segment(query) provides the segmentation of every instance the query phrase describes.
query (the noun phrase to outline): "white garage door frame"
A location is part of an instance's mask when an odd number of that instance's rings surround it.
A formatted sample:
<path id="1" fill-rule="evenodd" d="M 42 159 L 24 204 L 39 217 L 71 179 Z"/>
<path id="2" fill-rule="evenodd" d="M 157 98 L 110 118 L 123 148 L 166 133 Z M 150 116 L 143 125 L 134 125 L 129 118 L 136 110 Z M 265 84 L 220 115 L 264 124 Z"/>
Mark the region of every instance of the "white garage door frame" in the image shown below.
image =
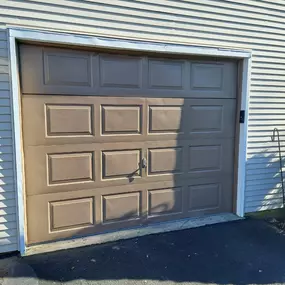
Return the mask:
<path id="1" fill-rule="evenodd" d="M 14 155 L 15 163 L 15 179 L 17 203 L 18 229 L 18 247 L 21 254 L 24 255 L 26 250 L 25 239 L 25 232 L 26 228 L 25 221 L 25 204 L 24 181 L 23 152 L 21 129 L 21 105 L 18 61 L 17 48 L 17 41 L 48 43 L 90 47 L 139 51 L 152 52 L 168 54 L 207 56 L 234 59 L 240 59 L 242 71 L 241 86 L 240 110 L 245 110 L 245 120 L 244 124 L 240 124 L 239 135 L 238 157 L 236 163 L 238 164 L 237 177 L 236 209 L 235 214 L 241 217 L 245 216 L 244 215 L 245 171 L 246 161 L 248 115 L 249 88 L 250 84 L 251 64 L 251 50 L 240 50 L 232 48 L 227 48 L 204 46 L 173 44 L 152 42 L 148 42 L 109 38 L 54 32 L 12 27 L 8 29 L 9 33 L 9 50 L 11 74 L 11 87 L 13 122 Z"/>

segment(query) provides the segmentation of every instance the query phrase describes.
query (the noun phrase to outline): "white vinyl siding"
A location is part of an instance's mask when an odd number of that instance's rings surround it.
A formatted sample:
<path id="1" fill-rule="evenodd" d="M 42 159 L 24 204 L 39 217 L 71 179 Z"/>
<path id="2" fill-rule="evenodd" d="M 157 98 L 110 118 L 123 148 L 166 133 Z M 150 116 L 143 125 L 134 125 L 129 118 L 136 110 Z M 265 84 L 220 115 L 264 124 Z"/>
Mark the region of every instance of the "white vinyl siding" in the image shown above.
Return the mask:
<path id="1" fill-rule="evenodd" d="M 200 0 L 138 0 L 134 1 L 124 0 L 116 0 L 112 1 L 98 0 L 75 1 L 69 0 L 1 0 L 0 5 L 1 26 L 18 26 L 44 30 L 50 30 L 109 37 L 162 42 L 226 47 L 252 50 L 252 81 L 250 94 L 249 126 L 246 176 L 245 211 L 249 212 L 280 207 L 282 203 L 282 196 L 277 148 L 277 143 L 269 141 L 274 127 L 279 127 L 285 151 L 285 21 L 285 4 L 283 0 L 268 1 L 262 0 Z M 1 148 L 0 183 L 1 187 L 0 214 L 0 253 L 9 247 L 16 248 L 16 208 L 14 188 L 11 124 L 11 113 L 10 104 L 8 56 L 6 33 L 0 32 L 0 116 Z"/>
<path id="2" fill-rule="evenodd" d="M 0 252 L 6 252 L 13 251 L 18 249 L 18 234 L 17 227 L 16 204 L 16 197 L 14 179 L 13 147 L 12 134 L 11 111 L 10 84 L 10 76 L 9 71 L 7 33 L 5 29 L 0 30 Z"/>

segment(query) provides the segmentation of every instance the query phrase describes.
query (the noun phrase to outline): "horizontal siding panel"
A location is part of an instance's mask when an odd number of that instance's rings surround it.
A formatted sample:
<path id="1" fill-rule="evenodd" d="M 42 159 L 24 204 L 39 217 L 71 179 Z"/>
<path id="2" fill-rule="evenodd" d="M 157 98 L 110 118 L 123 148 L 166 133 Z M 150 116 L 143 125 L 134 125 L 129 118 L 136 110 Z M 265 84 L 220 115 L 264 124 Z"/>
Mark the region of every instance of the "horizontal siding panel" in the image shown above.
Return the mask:
<path id="1" fill-rule="evenodd" d="M 280 189 L 282 192 L 282 187 L 281 182 L 280 182 L 273 185 L 270 183 L 265 183 L 262 185 L 248 185 L 247 188 L 246 195 L 247 197 L 249 192 L 250 193 L 261 191 L 267 191 L 267 193 L 270 193 L 272 191 L 277 191 L 277 189 Z"/>
<path id="2" fill-rule="evenodd" d="M 11 123 L 11 115 L 0 115 L 0 121 L 4 123 Z M 0 146 L 4 141 L 0 136 Z M 11 140 L 8 142 L 10 142 L 9 145 L 11 145 Z"/>
<path id="3" fill-rule="evenodd" d="M 59 17 L 63 17 L 67 19 L 76 15 L 76 23 L 90 25 L 94 24 L 94 19 L 107 21 L 111 23 L 125 23 L 130 22 L 131 24 L 135 21 L 136 25 L 150 26 L 169 28 L 183 30 L 190 29 L 188 30 L 194 29 L 199 30 L 202 24 L 205 31 L 212 32 L 219 32 L 223 34 L 235 34 L 233 35 L 252 37 L 255 35 L 259 38 L 269 38 L 274 40 L 278 39 L 282 39 L 282 34 L 285 35 L 284 31 L 276 31 L 275 29 L 263 28 L 262 27 L 254 32 L 254 27 L 249 26 L 243 27 L 239 27 L 235 24 L 230 23 L 225 26 L 222 22 L 216 21 L 214 24 L 206 19 L 196 17 L 192 20 L 188 18 L 187 21 L 181 21 L 181 19 L 173 19 L 171 20 L 165 19 L 147 17 L 147 13 L 141 13 L 141 17 L 134 16 L 130 13 L 127 19 L 124 13 L 112 13 L 110 8 L 107 13 L 102 13 L 101 10 L 94 10 L 92 11 L 76 9 L 68 7 L 53 6 L 49 5 L 50 8 L 47 12 L 45 7 L 41 5 L 25 3 L 18 3 L 16 15 L 21 12 L 23 12 L 22 16 L 27 17 L 33 13 L 37 13 L 40 19 L 43 15 L 47 17 L 50 15 Z M 16 10 L 13 3 L 12 1 L 11 4 L 7 3 L 3 6 L 3 13 L 12 15 L 11 14 Z M 11 9 L 7 9 L 8 6 Z"/>
<path id="4" fill-rule="evenodd" d="M 0 201 L 0 209 L 12 207 L 16 207 L 16 202 L 14 198 L 13 196 L 13 198 L 8 200 L 2 201 Z"/>
<path id="5" fill-rule="evenodd" d="M 9 185 L 14 183 L 14 179 L 10 177 L 6 177 L 8 178 L 0 178 L 0 187 L 5 185 Z"/>
<path id="6" fill-rule="evenodd" d="M 0 74 L 9 74 L 9 67 L 6 65 L 1 65 L 0 68 Z"/>
<path id="7" fill-rule="evenodd" d="M 4 123 L 0 122 L 0 130 L 2 131 L 11 130 L 12 128 L 11 122 L 2 122 Z M 1 106 L 0 108 L 0 113 L 1 111 Z"/>
<path id="8" fill-rule="evenodd" d="M 3 138 L 11 138 L 12 136 L 12 130 L 7 130 L 9 131 L 4 130 L 0 130 L 0 137 Z M 2 108 L 0 108 L 0 113 L 2 110 Z"/>
<path id="9" fill-rule="evenodd" d="M 3 73 L 2 74 L 0 69 L 0 82 L 4 82 L 9 83 L 9 78 L 10 78 L 9 74 Z"/>
<path id="10" fill-rule="evenodd" d="M 261 70 L 276 70 L 277 72 L 280 71 L 284 71 L 285 67 L 284 65 L 280 65 L 272 63 L 268 62 L 270 63 L 254 62 L 252 65 L 252 70 L 259 70 L 257 71 L 261 72 Z"/>
<path id="11" fill-rule="evenodd" d="M 8 230 L 13 230 L 17 229 L 17 223 L 15 219 L 14 221 L 8 222 L 4 222 L 0 224 L 0 234 L 1 232 L 3 233 Z M 16 216 L 14 215 L 7 215 L 5 216 L 0 217 L 3 218 L 7 218 L 5 217 Z"/>
<path id="12" fill-rule="evenodd" d="M 15 239 L 17 236 L 17 229 L 7 229 L 9 230 L 1 231 L 0 232 L 0 240 L 6 238 L 14 238 L 11 240 L 15 240 Z"/>
<path id="13" fill-rule="evenodd" d="M 18 250 L 18 241 L 16 211 L 16 199 L 14 174 L 12 136 L 11 112 L 10 89 L 10 81 L 8 58 L 8 52 L 7 33 L 0 30 L 0 253 Z"/>
<path id="14" fill-rule="evenodd" d="M 6 98 L 0 98 L 0 108 L 3 107 L 11 107 L 11 104 L 10 99 Z"/>
<path id="15" fill-rule="evenodd" d="M 192 19 L 197 20 L 201 19 L 205 21 L 205 25 L 218 26 L 222 26 L 224 20 L 229 26 L 236 29 L 238 24 L 240 29 L 252 29 L 252 32 L 257 25 L 261 30 L 266 29 L 270 32 L 276 33 L 276 28 L 280 28 L 283 26 L 281 22 L 278 26 L 278 19 L 271 17 L 275 24 L 273 28 L 270 31 L 270 21 L 267 26 L 262 20 L 252 17 L 252 13 L 249 13 L 247 18 L 244 13 L 241 13 L 235 10 L 229 15 L 227 10 L 224 14 L 220 9 L 212 9 L 216 7 L 211 6 L 211 12 L 207 9 L 203 9 L 192 1 L 192 3 L 187 5 L 186 9 L 181 7 L 182 2 L 173 6 L 169 7 L 160 4 L 156 5 L 152 2 L 146 4 L 143 2 L 115 1 L 107 3 L 104 1 L 89 2 L 91 1 L 80 2 L 80 7 L 76 2 L 70 1 L 63 1 L 59 2 L 55 0 L 49 1 L 25 1 L 25 4 L 17 2 L 18 7 L 32 10 L 41 11 L 47 7 L 54 13 L 61 13 L 64 9 L 69 15 L 74 13 L 81 15 L 81 12 L 85 12 L 87 18 L 89 14 L 95 18 L 98 10 L 102 13 L 97 16 L 101 18 L 111 15 L 123 15 L 127 13 L 129 17 L 133 16 L 138 20 L 143 18 L 148 19 L 158 19 L 166 21 L 166 20 L 174 22 L 191 22 Z M 95 14 L 91 15 L 93 11 Z"/>
<path id="16" fill-rule="evenodd" d="M 2 107 L 4 106 L 0 107 L 0 114 L 4 115 L 5 114 L 9 114 L 10 116 L 11 112 L 11 108 L 9 107 Z M 1 132 L 1 128 L 0 130 Z"/>
<path id="17" fill-rule="evenodd" d="M 7 41 L 7 32 L 3 30 L 0 30 L 0 41 Z"/>
<path id="18" fill-rule="evenodd" d="M 271 210 L 278 209 L 282 207 L 282 204 L 278 203 L 278 204 L 263 206 L 246 206 L 245 209 L 245 213 L 251 213 L 261 211 Z"/>
<path id="19" fill-rule="evenodd" d="M 274 205 L 279 205 L 280 208 L 282 205 L 282 199 L 280 198 L 275 199 L 263 200 L 263 199 L 255 201 L 248 201 L 247 204 L 248 207 L 255 207 L 253 206 L 257 207 L 262 206 L 264 207 Z"/>
<path id="20" fill-rule="evenodd" d="M 258 120 L 250 119 L 248 125 L 251 126 L 265 126 L 263 127 L 272 126 L 276 126 L 276 127 L 280 125 L 284 125 L 285 122 L 280 120 L 273 120 L 269 121 L 265 119 L 265 120 L 260 119 Z"/>
<path id="21" fill-rule="evenodd" d="M 255 175 L 268 174 L 274 175 L 280 172 L 280 168 L 278 167 L 274 167 L 266 168 L 264 167 L 260 169 L 247 169 L 247 174 L 249 175 L 248 179 L 250 179 L 251 175 Z M 284 171 L 285 173 L 285 167 L 281 169 Z M 1 192 L 0 194 L 1 196 Z"/>
<path id="22" fill-rule="evenodd" d="M 2 146 L 0 149 L 0 154 L 12 154 L 13 150 L 13 148 L 10 144 L 10 146 Z"/>
<path id="23" fill-rule="evenodd" d="M 7 41 L 0 40 L 0 49 L 8 49 L 8 46 Z M 8 50 L 7 51 L 8 53 Z"/>
<path id="24" fill-rule="evenodd" d="M 7 229 L 11 228 L 12 229 L 16 223 L 17 219 L 17 218 L 16 214 L 12 214 L 10 215 L 0 216 L 0 230 L 4 230 L 3 225 L 6 224 L 7 224 Z"/>
<path id="25" fill-rule="evenodd" d="M 17 243 L 8 245 L 0 246 L 0 252 L 6 253 L 4 252 L 10 252 L 17 251 L 18 247 Z"/>
<path id="26" fill-rule="evenodd" d="M 14 192 L 15 190 L 15 186 L 12 182 L 11 184 L 1 185 L 0 186 L 0 193 Z"/>
<path id="27" fill-rule="evenodd" d="M 7 66 L 8 66 L 8 58 L 6 57 L 0 57 L 0 65 Z"/>
<path id="28" fill-rule="evenodd" d="M 8 90 L 0 90 L 0 98 L 10 98 L 10 91 Z M 2 115 L 2 112 L 1 113 Z"/>
<path id="29" fill-rule="evenodd" d="M 0 170 L 0 178 L 2 178 L 13 177 L 14 175 L 13 169 L 3 169 L 5 170 Z M 1 197 L 0 198 L 1 201 Z M 0 195 L 1 196 L 1 193 Z"/>
<path id="30" fill-rule="evenodd" d="M 0 238 L 0 246 L 9 245 L 11 245 L 17 243 L 17 238 L 15 237 L 10 237 L 6 238 Z"/>
<path id="31" fill-rule="evenodd" d="M 0 165 L 0 171 L 3 170 L 13 169 L 13 163 L 11 162 L 1 162 Z"/>
<path id="32" fill-rule="evenodd" d="M 0 57 L 8 57 L 8 50 L 5 46 L 5 48 L 1 48 L 1 45 L 0 47 Z"/>
<path id="33" fill-rule="evenodd" d="M 255 189 L 252 191 L 248 190 L 245 194 L 246 197 L 262 196 L 271 195 L 282 195 L 278 198 L 283 198 L 282 188 L 280 187 L 278 188 L 277 187 L 270 189 L 270 191 L 269 192 L 267 188 L 265 189 L 258 189 L 260 190 Z"/>
<path id="34" fill-rule="evenodd" d="M 125 11 L 131 8 L 134 10 L 144 10 L 145 13 L 154 11 L 155 12 L 159 11 L 162 13 L 166 13 L 178 15 L 187 15 L 188 19 L 193 17 L 193 13 L 198 12 L 197 16 L 208 15 L 212 17 L 216 15 L 216 19 L 219 19 L 224 16 L 223 21 L 231 22 L 234 16 L 234 22 L 242 22 L 242 20 L 249 19 L 255 20 L 259 17 L 254 18 L 253 11 L 256 16 L 257 13 L 265 17 L 267 16 L 268 21 L 274 22 L 278 22 L 278 20 L 282 23 L 279 18 L 273 17 L 277 15 L 274 13 L 269 13 L 267 8 L 264 13 L 260 13 L 260 8 L 256 9 L 250 5 L 245 9 L 240 7 L 244 6 L 241 2 L 233 4 L 227 5 L 227 2 L 209 1 L 205 2 L 191 1 L 187 3 L 187 1 L 177 3 L 177 1 L 157 1 L 153 2 L 152 0 L 144 1 L 146 0 L 132 2 L 126 1 L 115 1 L 109 5 L 103 0 L 95 2 L 103 4 L 99 9 L 109 11 L 113 5 L 124 8 Z M 97 10 L 94 1 L 84 1 L 91 4 L 88 8 L 92 10 Z M 70 1 L 65 1 L 61 3 L 66 3 L 69 7 L 72 5 Z M 29 2 L 36 2 L 47 3 L 50 1 L 36 1 L 38 0 Z M 260 21 L 258 21 L 259 26 L 266 25 Z M 52 0 L 50 3 L 59 4 L 54 0 Z M 86 7 L 88 6 L 80 5 L 80 7 Z M 77 4 L 74 2 L 73 6 Z M 278 15 L 281 16 L 279 11 Z"/>
<path id="35" fill-rule="evenodd" d="M 254 180 L 247 180 L 246 182 L 246 186 L 251 186 L 255 185 L 255 186 L 259 185 L 263 185 L 263 183 L 268 185 L 269 189 L 276 187 L 277 184 L 280 183 L 280 179 L 276 178 L 268 178 L 270 179 Z"/>
<path id="36" fill-rule="evenodd" d="M 217 36 L 217 40 L 213 40 L 212 33 L 205 31 L 179 31 L 179 35 L 176 29 L 166 28 L 168 29 L 161 28 L 157 28 L 157 33 L 153 36 L 153 27 L 129 26 L 125 24 L 124 25 L 116 24 L 116 25 L 106 22 L 96 21 L 96 26 L 89 27 L 88 25 L 80 23 L 79 24 L 77 19 L 71 18 L 75 25 L 71 27 L 76 31 L 85 34 L 94 34 L 106 36 L 112 36 L 145 40 L 182 43 L 188 43 L 191 39 L 192 43 L 195 39 L 195 44 L 222 46 L 225 46 L 225 43 L 236 48 L 243 48 L 253 46 L 259 46 L 260 44 L 269 45 L 269 41 L 266 39 L 262 39 L 246 37 L 230 37 L 230 35 L 225 36 L 221 33 L 215 32 Z M 2 16 L 2 19 L 9 24 L 29 26 L 32 21 L 39 28 L 46 29 L 47 25 L 47 22 L 50 22 L 50 29 L 59 30 L 70 30 L 70 23 L 71 19 L 53 16 L 49 18 L 45 16 L 36 20 L 33 18 L 31 12 L 29 17 L 23 17 L 11 15 L 7 18 L 6 14 Z M 281 41 L 274 41 L 273 38 L 270 42 L 270 46 L 273 45 L 277 47 L 281 45 Z M 93 21 L 92 21 L 94 26 L 94 20 Z"/>
<path id="37" fill-rule="evenodd" d="M 0 82 L 0 90 L 9 90 L 10 88 L 10 83 L 8 82 Z M 1 62 L 1 58 L 0 60 Z"/>
<path id="38" fill-rule="evenodd" d="M 282 193 L 278 193 L 276 194 L 255 195 L 247 197 L 247 201 L 248 203 L 257 201 L 264 202 L 264 201 L 268 203 L 270 201 L 274 201 L 274 205 L 277 199 L 278 203 L 282 203 L 283 196 Z"/>
<path id="39" fill-rule="evenodd" d="M 269 172 L 269 168 L 272 169 L 270 168 L 275 169 L 271 171 L 276 171 L 277 174 L 280 170 L 280 165 L 279 160 L 275 162 L 270 162 L 266 164 L 251 164 L 247 165 L 247 171 L 252 173 L 256 173 L 262 170 L 268 170 Z M 247 177 L 248 180 L 250 177 L 250 173 Z M 284 173 L 285 173 L 285 169 L 283 168 L 281 169 L 284 169 Z M 255 166 L 257 167 L 254 167 Z"/>
<path id="40" fill-rule="evenodd" d="M 0 146 L 12 146 L 12 142 L 13 143 L 11 138 L 0 138 Z M 9 122 L 9 117 L 11 116 L 6 117 L 8 118 L 3 118 L 3 122 Z M 0 121 L 2 117 L 0 114 Z"/>
<path id="41" fill-rule="evenodd" d="M 0 208 L 0 216 L 4 216 L 14 214 L 16 214 L 16 207 L 11 207 L 9 208 Z"/>
<path id="42" fill-rule="evenodd" d="M 280 182 L 281 177 L 280 172 L 265 172 L 267 173 L 256 174 L 252 174 L 247 177 L 247 182 L 251 181 L 262 180 L 268 181 L 272 179 L 276 182 Z"/>
<path id="43" fill-rule="evenodd" d="M 0 193 L 0 201 L 10 200 L 11 199 L 15 199 L 15 193 L 13 192 L 8 192 L 4 193 Z"/>
<path id="44" fill-rule="evenodd" d="M 275 73 L 271 74 L 267 72 L 264 74 L 258 74 L 252 73 L 251 78 L 255 83 L 260 81 L 262 80 L 266 80 L 270 82 L 277 81 L 277 82 L 279 81 L 283 82 L 285 78 L 285 71 L 278 75 Z M 0 78 L 1 80 L 1 76 Z"/>

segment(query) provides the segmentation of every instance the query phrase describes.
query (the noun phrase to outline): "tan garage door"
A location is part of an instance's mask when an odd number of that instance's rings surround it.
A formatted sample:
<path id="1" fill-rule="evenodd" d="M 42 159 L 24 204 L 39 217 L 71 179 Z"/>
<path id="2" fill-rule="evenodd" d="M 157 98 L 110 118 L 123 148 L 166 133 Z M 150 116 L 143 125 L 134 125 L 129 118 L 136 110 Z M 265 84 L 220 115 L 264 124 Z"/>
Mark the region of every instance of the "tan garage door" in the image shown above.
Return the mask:
<path id="1" fill-rule="evenodd" d="M 165 221 L 206 214 L 232 211 L 235 121 L 236 113 L 237 66 L 235 62 L 156 58 L 151 56 L 104 54 L 87 51 L 20 45 L 23 129 L 27 206 L 28 244 L 113 230 L 161 221 Z"/>

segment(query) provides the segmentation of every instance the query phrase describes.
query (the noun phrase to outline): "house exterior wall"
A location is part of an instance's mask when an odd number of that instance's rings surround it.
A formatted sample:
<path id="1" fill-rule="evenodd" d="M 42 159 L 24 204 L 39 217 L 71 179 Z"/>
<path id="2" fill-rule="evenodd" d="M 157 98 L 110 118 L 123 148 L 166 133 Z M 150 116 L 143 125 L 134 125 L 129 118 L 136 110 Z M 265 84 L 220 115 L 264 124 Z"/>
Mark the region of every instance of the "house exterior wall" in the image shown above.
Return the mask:
<path id="1" fill-rule="evenodd" d="M 249 112 L 248 141 L 246 175 L 245 212 L 249 212 L 277 208 L 282 205 L 282 198 L 277 147 L 277 143 L 270 140 L 273 128 L 278 126 L 281 137 L 285 142 L 285 115 L 285 93 L 285 24 L 283 20 L 285 15 L 285 6 L 284 1 L 249 0 L 245 2 L 237 0 L 206 0 L 202 1 L 194 0 L 181 1 L 173 0 L 139 0 L 135 1 L 121 0 L 112 1 L 98 0 L 88 0 L 80 2 L 69 0 L 1 0 L 0 5 L 0 164 L 0 252 L 17 250 L 17 237 L 15 179 L 13 168 L 13 159 L 10 86 L 9 66 L 7 42 L 7 28 L 12 26 L 43 30 L 118 38 L 123 38 L 146 41 L 156 41 L 170 43 L 196 45 L 218 46 L 222 48 L 252 49 L 252 65 Z"/>

